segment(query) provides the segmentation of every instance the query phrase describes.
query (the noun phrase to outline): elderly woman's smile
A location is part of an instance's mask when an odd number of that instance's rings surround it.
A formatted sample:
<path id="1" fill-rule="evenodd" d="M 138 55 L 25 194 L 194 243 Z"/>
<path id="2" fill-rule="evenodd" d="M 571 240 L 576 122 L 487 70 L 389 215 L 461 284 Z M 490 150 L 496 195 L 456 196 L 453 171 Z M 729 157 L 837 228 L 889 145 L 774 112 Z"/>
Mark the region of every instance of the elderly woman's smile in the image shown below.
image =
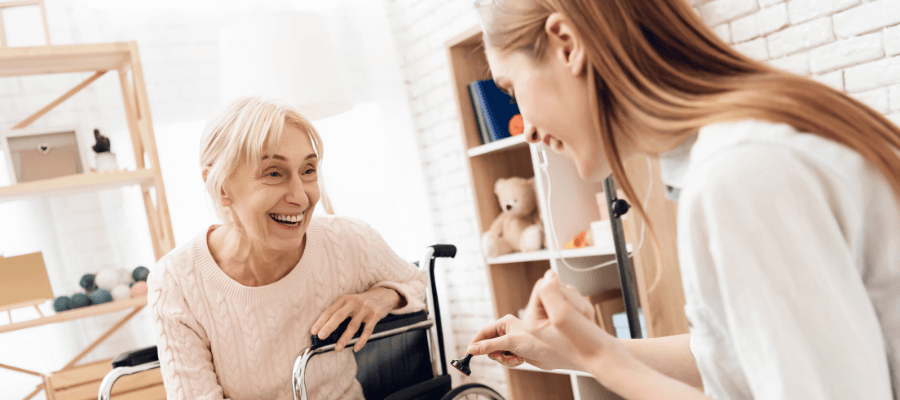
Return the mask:
<path id="1" fill-rule="evenodd" d="M 280 224 L 285 226 L 289 228 L 297 227 L 303 220 L 303 214 L 293 215 L 289 215 L 272 213 L 268 216 Z"/>

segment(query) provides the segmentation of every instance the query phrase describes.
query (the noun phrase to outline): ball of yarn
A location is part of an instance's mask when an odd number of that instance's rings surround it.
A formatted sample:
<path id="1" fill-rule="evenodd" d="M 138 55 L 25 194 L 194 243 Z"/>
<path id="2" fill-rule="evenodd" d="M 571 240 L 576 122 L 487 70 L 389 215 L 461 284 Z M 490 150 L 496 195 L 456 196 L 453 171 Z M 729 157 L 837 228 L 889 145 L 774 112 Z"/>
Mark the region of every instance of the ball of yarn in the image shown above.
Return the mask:
<path id="1" fill-rule="evenodd" d="M 101 270 L 96 276 L 95 280 L 96 287 L 109 291 L 119 284 L 119 275 L 115 270 L 111 269 Z"/>
<path id="2" fill-rule="evenodd" d="M 123 284 L 117 286 L 111 291 L 112 299 L 115 301 L 125 300 L 131 298 L 131 290 L 127 285 Z"/>
<path id="3" fill-rule="evenodd" d="M 88 292 L 90 292 L 96 289 L 95 278 L 95 274 L 86 274 L 81 277 L 80 286 Z"/>
<path id="4" fill-rule="evenodd" d="M 104 289 L 100 288 L 91 293 L 89 297 L 92 303 L 96 305 L 97 304 L 101 304 L 111 302 L 113 298 L 110 292 Z"/>
<path id="5" fill-rule="evenodd" d="M 131 297 L 133 298 L 145 296 L 147 295 L 148 291 L 147 283 L 144 281 L 137 281 L 131 288 Z"/>
<path id="6" fill-rule="evenodd" d="M 133 277 L 135 281 L 146 281 L 150 272 L 148 268 L 141 266 L 139 266 L 134 269 L 132 276 Z"/>
<path id="7" fill-rule="evenodd" d="M 80 308 L 91 305 L 91 299 L 86 295 L 81 293 L 77 293 L 72 295 L 70 299 L 70 303 L 69 305 L 70 309 Z"/>
<path id="8" fill-rule="evenodd" d="M 133 280 L 131 272 L 124 268 L 120 268 L 115 271 L 118 273 L 118 285 L 126 285 L 130 284 Z"/>
<path id="9" fill-rule="evenodd" d="M 53 307 L 56 312 L 60 312 L 68 310 L 70 307 L 70 301 L 69 297 L 65 296 L 60 296 L 55 299 L 53 303 Z"/>

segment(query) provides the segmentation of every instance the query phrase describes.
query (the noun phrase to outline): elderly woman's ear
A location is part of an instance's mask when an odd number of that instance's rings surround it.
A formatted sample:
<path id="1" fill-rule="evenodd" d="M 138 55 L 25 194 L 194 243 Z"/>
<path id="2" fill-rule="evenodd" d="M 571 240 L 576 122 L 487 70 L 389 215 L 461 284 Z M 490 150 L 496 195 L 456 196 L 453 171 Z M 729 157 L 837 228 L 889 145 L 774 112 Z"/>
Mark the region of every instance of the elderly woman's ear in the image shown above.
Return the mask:
<path id="1" fill-rule="evenodd" d="M 223 186 L 221 190 L 222 207 L 228 207 L 231 203 L 230 199 L 225 191 Z M 204 184 L 207 180 L 209 172 L 209 168 L 204 168 L 202 172 L 202 178 L 204 182 Z"/>

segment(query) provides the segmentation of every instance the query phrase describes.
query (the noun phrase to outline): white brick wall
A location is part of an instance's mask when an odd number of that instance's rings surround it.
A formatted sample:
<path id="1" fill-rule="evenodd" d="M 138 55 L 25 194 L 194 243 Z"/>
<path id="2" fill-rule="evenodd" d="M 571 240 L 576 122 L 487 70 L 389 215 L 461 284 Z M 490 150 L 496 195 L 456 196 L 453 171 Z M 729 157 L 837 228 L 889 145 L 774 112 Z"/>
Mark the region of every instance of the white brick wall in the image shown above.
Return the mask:
<path id="1" fill-rule="evenodd" d="M 721 0 L 698 0 L 690 3 L 700 9 L 704 19 L 722 39 L 750 57 L 768 62 L 775 67 L 812 78 L 837 89 L 848 92 L 894 120 L 900 120 L 900 111 L 885 99 L 885 91 L 876 90 L 900 83 L 900 18 L 900 0 L 757 0 L 757 7 L 747 3 L 734 1 L 727 8 Z"/>
<path id="2" fill-rule="evenodd" d="M 900 0 L 688 0 L 723 40 L 755 59 L 766 60 L 776 67 L 807 76 L 839 90 L 847 90 L 880 112 L 889 113 L 889 118 L 900 123 L 900 57 L 888 58 L 900 54 Z M 387 4 L 401 58 L 424 161 L 438 239 L 457 244 L 462 251 L 447 279 L 451 294 L 451 309 L 460 354 L 477 328 L 493 319 L 486 280 L 471 280 L 472 276 L 486 276 L 478 250 L 479 233 L 475 218 L 468 174 L 464 166 L 464 151 L 460 138 L 458 116 L 452 99 L 445 94 L 449 87 L 446 52 L 441 43 L 478 23 L 469 0 L 383 0 Z M 473 381 L 502 380 L 502 370 L 482 364 L 473 369 Z"/>
<path id="3" fill-rule="evenodd" d="M 450 82 L 450 73 L 444 42 L 479 23 L 471 1 L 465 0 L 385 0 L 405 76 L 410 103 L 421 145 L 421 151 L 432 209 L 437 241 L 456 244 L 460 252 L 452 263 L 452 271 L 438 271 L 438 278 L 445 282 L 456 344 L 456 349 L 448 349 L 448 357 L 456 357 L 465 353 L 465 348 L 478 329 L 494 319 L 493 308 L 487 283 L 487 274 L 480 252 L 480 233 L 476 221 L 473 198 L 460 129 L 459 117 Z M 472 376 L 460 380 L 485 383 L 503 393 L 507 392 L 503 369 L 483 357 L 473 359 Z"/>

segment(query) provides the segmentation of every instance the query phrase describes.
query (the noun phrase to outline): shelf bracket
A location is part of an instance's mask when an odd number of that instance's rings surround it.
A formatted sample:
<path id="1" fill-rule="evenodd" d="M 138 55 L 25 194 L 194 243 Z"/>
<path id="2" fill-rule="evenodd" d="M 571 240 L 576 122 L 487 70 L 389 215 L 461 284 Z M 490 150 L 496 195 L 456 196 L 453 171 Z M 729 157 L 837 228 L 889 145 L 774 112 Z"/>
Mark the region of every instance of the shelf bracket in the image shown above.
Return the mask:
<path id="1" fill-rule="evenodd" d="M 99 78 L 108 71 L 99 71 L 78 85 L 71 89 L 55 100 L 18 124 L 11 129 L 18 129 L 25 128 L 60 104 L 74 95 Z"/>

